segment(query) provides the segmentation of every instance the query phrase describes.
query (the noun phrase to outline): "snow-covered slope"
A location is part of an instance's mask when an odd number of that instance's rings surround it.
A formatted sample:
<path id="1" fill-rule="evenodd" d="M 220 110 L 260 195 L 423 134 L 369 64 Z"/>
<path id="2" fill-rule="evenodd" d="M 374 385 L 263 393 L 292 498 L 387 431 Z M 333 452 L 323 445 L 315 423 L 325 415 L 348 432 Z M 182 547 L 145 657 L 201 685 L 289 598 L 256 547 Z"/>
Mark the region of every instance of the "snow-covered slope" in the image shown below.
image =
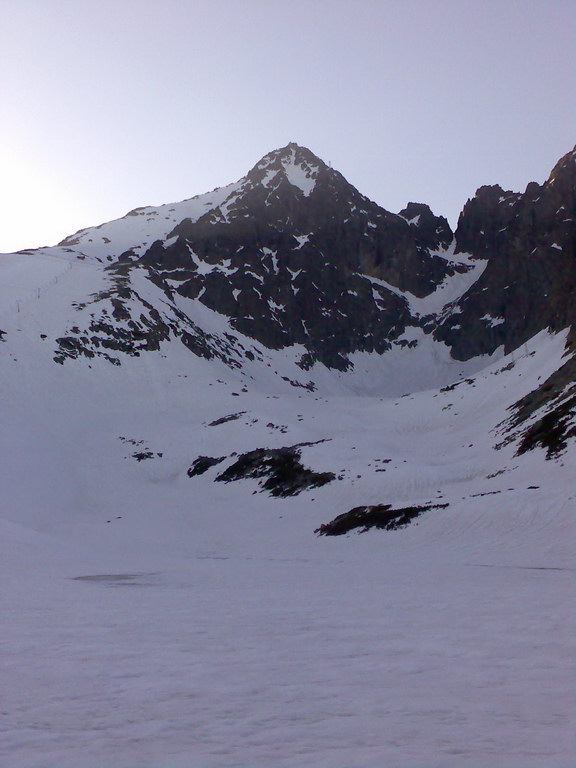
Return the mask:
<path id="1" fill-rule="evenodd" d="M 200 195 L 180 202 L 158 206 L 145 206 L 134 209 L 122 218 L 93 227 L 86 228 L 64 239 L 59 245 L 69 253 L 96 258 L 103 260 L 110 256 L 116 257 L 127 251 L 142 253 L 156 240 L 165 240 L 172 229 L 185 218 L 195 221 L 209 211 L 221 205 L 237 188 L 237 184 L 231 184 L 206 194 Z"/>
<path id="2" fill-rule="evenodd" d="M 574 757 L 574 576 L 575 442 L 569 329 L 540 332 L 506 356 L 502 349 L 460 363 L 430 331 L 430 317 L 444 317 L 486 268 L 486 263 L 441 247 L 439 258 L 466 267 L 445 275 L 425 298 L 393 285 L 411 318 L 385 353 L 356 349 L 345 371 L 319 362 L 302 367 L 303 344 L 272 348 L 236 328 L 232 318 L 174 290 L 163 276 L 138 259 L 138 238 L 162 239 L 170 233 L 164 225 L 143 235 L 123 228 L 122 220 L 103 226 L 122 252 L 126 243 L 136 256 L 109 262 L 89 229 L 76 244 L 0 257 L 1 477 L 3 716 L 2 765 L 18 768 L 207 768 L 278 768 L 506 766 L 551 768 L 571 765 Z M 286 177 L 302 197 L 314 198 L 314 168 L 299 170 L 292 163 Z M 274 191 L 281 168 L 257 167 L 266 195 Z M 235 189 L 196 199 L 217 209 Z"/>

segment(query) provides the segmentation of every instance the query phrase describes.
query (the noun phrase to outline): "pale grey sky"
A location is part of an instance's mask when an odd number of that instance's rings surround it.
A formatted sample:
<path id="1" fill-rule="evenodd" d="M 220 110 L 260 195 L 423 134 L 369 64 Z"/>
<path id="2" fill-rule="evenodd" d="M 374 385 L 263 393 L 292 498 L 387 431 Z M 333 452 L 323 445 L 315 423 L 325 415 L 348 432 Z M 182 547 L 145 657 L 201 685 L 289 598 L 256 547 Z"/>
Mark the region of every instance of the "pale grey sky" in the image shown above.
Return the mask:
<path id="1" fill-rule="evenodd" d="M 136 206 L 176 201 L 233 181 L 248 171 L 266 152 L 296 140 L 336 167 L 364 194 L 395 213 L 409 201 L 426 202 L 454 224 L 465 201 L 481 184 L 494 183 L 521 191 L 530 180 L 544 181 L 555 162 L 576 143 L 576 4 L 569 0 L 93 0 L 0 0 L 0 251 L 51 244 L 80 228 L 121 216 Z"/>

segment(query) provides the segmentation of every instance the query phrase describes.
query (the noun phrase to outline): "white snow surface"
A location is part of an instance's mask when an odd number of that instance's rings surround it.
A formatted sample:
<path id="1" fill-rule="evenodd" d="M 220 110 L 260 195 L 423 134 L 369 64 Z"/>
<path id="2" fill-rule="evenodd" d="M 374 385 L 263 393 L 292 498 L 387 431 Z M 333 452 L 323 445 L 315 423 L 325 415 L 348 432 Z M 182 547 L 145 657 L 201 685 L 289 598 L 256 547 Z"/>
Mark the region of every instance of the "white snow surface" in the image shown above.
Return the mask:
<path id="1" fill-rule="evenodd" d="M 402 218 L 409 224 L 414 225 L 412 226 L 417 226 L 421 217 L 421 214 L 418 214 L 411 218 L 408 218 L 404 216 L 399 216 Z"/>
<path id="2" fill-rule="evenodd" d="M 275 152 L 265 158 L 259 163 L 257 167 L 263 169 L 267 169 L 260 183 L 265 187 L 271 186 L 275 180 L 279 180 L 279 176 L 284 176 L 289 182 L 293 186 L 301 190 L 306 197 L 310 195 L 316 184 L 316 180 L 318 173 L 318 166 L 312 165 L 298 157 L 295 148 L 292 147 L 287 155 L 281 159 L 281 169 L 268 168 L 268 166 L 276 161 Z"/>
<path id="3" fill-rule="evenodd" d="M 563 361 L 565 334 L 541 333 L 517 355 L 474 361 L 474 370 L 452 360 L 427 338 L 413 350 L 396 347 L 384 357 L 356 354 L 351 375 L 319 367 L 298 373 L 301 383 L 314 379 L 316 392 L 290 386 L 301 349 L 270 352 L 244 339 L 263 359 L 233 371 L 220 362 L 196 357 L 177 341 L 114 366 L 99 358 L 53 362 L 54 340 L 83 316 L 71 303 L 85 301 L 108 284 L 100 265 L 59 249 L 53 255 L 0 256 L 1 406 L 2 736 L 0 764 L 9 768 L 416 768 L 566 768 L 575 764 L 574 544 L 575 444 L 558 460 L 547 461 L 540 449 L 518 457 L 513 443 L 497 448 L 509 406 L 544 381 Z M 302 449 L 302 462 L 316 471 L 334 471 L 341 479 L 291 498 L 275 499 L 261 492 L 256 480 L 216 483 L 215 476 L 245 450 L 323 441 Z M 433 501 L 450 506 L 431 510 L 406 529 L 318 538 L 313 530 L 354 506 L 383 503 L 399 507 Z M 226 320 L 194 301 L 178 298 L 179 306 L 211 334 L 231 331 Z M 228 457 L 203 475 L 189 478 L 186 471 L 198 456 Z M 137 292 L 153 304 L 159 290 L 135 273 Z M 212 427 L 211 422 L 231 413 L 239 417 Z M 139 451 L 150 452 L 153 458 L 137 462 Z M 418 329 L 410 329 L 405 340 L 418 339 Z"/>
<path id="4" fill-rule="evenodd" d="M 315 179 L 311 176 L 309 171 L 302 165 L 293 161 L 283 164 L 282 170 L 268 169 L 261 182 L 263 186 L 268 187 L 282 174 L 287 178 L 291 185 L 300 189 L 307 197 L 311 192 L 315 185 Z"/>
<path id="5" fill-rule="evenodd" d="M 241 181 L 180 202 L 164 204 L 156 207 L 148 206 L 135 209 L 121 218 L 97 226 L 84 229 L 65 239 L 62 250 L 72 254 L 104 260 L 108 256 L 117 256 L 129 250 L 141 255 L 157 240 L 165 240 L 170 232 L 182 221 L 187 218 L 195 221 L 206 213 L 217 208 L 240 187 Z M 56 248 L 47 248 L 39 251 L 51 254 Z"/>
<path id="6" fill-rule="evenodd" d="M 439 256 L 453 265 L 462 266 L 467 270 L 463 272 L 456 272 L 452 276 L 448 275 L 431 293 L 421 299 L 408 291 L 402 291 L 386 281 L 367 275 L 361 275 L 372 282 L 405 299 L 408 303 L 412 315 L 421 317 L 433 314 L 439 314 L 450 305 L 450 311 L 453 311 L 453 302 L 462 297 L 479 279 L 487 266 L 487 260 L 473 259 L 470 254 L 464 253 L 454 254 L 456 243 L 454 239 L 448 248 L 441 248 L 436 251 L 431 251 L 431 255 Z"/>
<path id="7" fill-rule="evenodd" d="M 315 186 L 316 182 L 314 176 L 303 164 L 299 164 L 293 160 L 284 166 L 284 171 L 289 182 L 294 186 L 298 188 L 303 192 L 304 196 L 309 196 Z"/>

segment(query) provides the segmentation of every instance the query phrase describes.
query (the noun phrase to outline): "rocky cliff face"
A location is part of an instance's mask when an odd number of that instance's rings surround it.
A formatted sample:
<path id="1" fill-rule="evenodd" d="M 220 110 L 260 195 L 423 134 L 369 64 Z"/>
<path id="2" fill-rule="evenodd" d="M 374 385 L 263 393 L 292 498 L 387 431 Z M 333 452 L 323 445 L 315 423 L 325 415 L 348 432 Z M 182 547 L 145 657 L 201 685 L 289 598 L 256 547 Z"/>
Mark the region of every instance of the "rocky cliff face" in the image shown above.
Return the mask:
<path id="1" fill-rule="evenodd" d="M 467 251 L 476 259 L 487 259 L 487 267 L 479 279 L 466 294 L 451 306 L 450 311 L 434 332 L 435 337 L 449 344 L 456 359 L 465 360 L 479 354 L 491 353 L 502 344 L 506 352 L 512 351 L 545 327 L 557 331 L 575 322 L 576 265 L 575 243 L 576 201 L 576 150 L 572 150 L 560 160 L 544 184 L 530 183 L 523 194 L 504 191 L 498 186 L 482 186 L 463 209 L 456 232 L 457 251 Z"/>
<path id="2" fill-rule="evenodd" d="M 398 215 L 405 219 L 410 226 L 418 247 L 432 252 L 447 249 L 453 240 L 453 234 L 448 222 L 444 217 L 435 216 L 427 204 L 410 202 Z"/>

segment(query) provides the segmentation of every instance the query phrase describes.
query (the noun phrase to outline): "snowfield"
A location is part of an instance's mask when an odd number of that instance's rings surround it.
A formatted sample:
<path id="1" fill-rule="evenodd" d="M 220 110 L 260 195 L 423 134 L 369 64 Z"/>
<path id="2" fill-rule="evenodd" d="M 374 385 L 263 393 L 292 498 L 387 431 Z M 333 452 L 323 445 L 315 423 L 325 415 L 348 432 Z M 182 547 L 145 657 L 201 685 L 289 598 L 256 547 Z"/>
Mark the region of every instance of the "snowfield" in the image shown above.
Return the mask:
<path id="1" fill-rule="evenodd" d="M 87 313 L 71 306 L 106 288 L 108 278 L 97 263 L 59 250 L 56 255 L 0 256 L 1 404 L 2 731 L 1 764 L 9 768 L 432 768 L 567 768 L 575 764 L 575 445 L 553 460 L 540 448 L 517 457 L 515 442 L 502 445 L 508 408 L 562 365 L 566 334 L 540 334 L 515 355 L 456 364 L 439 343 L 354 358 L 356 371 L 345 375 L 319 366 L 298 375 L 301 384 L 313 379 L 315 390 L 291 385 L 299 350 L 269 351 L 241 369 L 195 356 L 176 340 L 114 366 L 101 357 L 54 362 L 55 339 Z M 336 480 L 287 498 L 272 498 L 254 478 L 220 483 L 215 477 L 247 451 L 300 445 L 302 465 L 317 472 L 334 472 Z M 355 506 L 372 504 L 409 505 L 441 504 L 400 529 L 319 537 L 314 530 Z M 195 320 L 216 334 L 225 331 L 225 320 L 197 304 Z M 223 460 L 192 478 L 188 470 L 200 455 Z M 142 279 L 137 291 L 150 302 L 158 302 L 155 287 Z"/>

